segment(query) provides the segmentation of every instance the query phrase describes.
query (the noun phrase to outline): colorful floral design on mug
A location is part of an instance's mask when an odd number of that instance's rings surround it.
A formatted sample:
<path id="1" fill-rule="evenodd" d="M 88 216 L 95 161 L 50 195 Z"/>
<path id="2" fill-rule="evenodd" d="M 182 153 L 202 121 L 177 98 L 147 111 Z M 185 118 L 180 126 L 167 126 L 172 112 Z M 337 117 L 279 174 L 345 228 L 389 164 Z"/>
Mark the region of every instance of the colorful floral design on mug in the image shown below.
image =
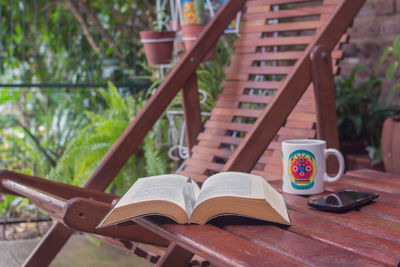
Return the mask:
<path id="1" fill-rule="evenodd" d="M 316 165 L 315 156 L 311 152 L 304 150 L 298 150 L 291 153 L 289 159 L 289 168 L 288 172 L 291 179 L 292 186 L 297 189 L 309 189 L 313 187 L 314 183 L 314 178 L 317 172 Z"/>

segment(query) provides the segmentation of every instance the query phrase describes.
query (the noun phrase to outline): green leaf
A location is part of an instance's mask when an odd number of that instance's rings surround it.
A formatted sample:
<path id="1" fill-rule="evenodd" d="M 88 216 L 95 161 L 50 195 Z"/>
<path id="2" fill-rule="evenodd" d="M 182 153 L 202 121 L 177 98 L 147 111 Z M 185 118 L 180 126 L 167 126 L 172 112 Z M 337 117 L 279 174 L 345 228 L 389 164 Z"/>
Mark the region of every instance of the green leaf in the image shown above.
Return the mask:
<path id="1" fill-rule="evenodd" d="M 394 39 L 393 44 L 392 53 L 394 57 L 399 58 L 400 52 L 400 35 L 399 35 Z"/>
<path id="2" fill-rule="evenodd" d="M 391 88 L 388 95 L 386 99 L 386 106 L 389 106 L 392 102 L 396 94 L 397 90 L 400 86 L 400 84 L 394 84 Z"/>
<path id="3" fill-rule="evenodd" d="M 381 57 L 378 65 L 377 72 L 379 73 L 381 69 L 383 63 L 391 52 L 392 52 L 392 47 L 389 46 L 385 48 L 384 52 Z"/>
<path id="4" fill-rule="evenodd" d="M 361 114 L 357 115 L 353 115 L 349 116 L 349 118 L 352 122 L 355 128 L 357 136 L 358 135 L 362 132 L 362 130 L 363 126 Z"/>
<path id="5" fill-rule="evenodd" d="M 397 70 L 399 63 L 400 62 L 396 61 L 394 63 L 393 61 L 387 69 L 386 72 L 386 77 L 389 81 L 392 80 Z"/>

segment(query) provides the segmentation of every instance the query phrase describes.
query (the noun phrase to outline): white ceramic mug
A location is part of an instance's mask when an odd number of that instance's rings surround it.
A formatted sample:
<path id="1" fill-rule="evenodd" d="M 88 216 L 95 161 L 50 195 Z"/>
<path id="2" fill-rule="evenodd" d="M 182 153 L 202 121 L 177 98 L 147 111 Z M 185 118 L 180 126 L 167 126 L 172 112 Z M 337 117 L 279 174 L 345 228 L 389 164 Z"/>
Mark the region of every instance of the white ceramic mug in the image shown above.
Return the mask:
<path id="1" fill-rule="evenodd" d="M 343 173 L 344 169 L 344 160 L 342 155 L 337 149 L 326 149 L 326 142 L 322 140 L 304 139 L 297 140 L 288 140 L 282 142 L 282 158 L 283 172 L 282 176 L 283 182 L 282 187 L 283 191 L 287 193 L 303 195 L 318 194 L 325 191 L 324 183 L 337 181 Z M 339 169 L 337 175 L 331 178 L 326 172 L 326 160 L 329 155 L 335 155 L 339 162 Z"/>

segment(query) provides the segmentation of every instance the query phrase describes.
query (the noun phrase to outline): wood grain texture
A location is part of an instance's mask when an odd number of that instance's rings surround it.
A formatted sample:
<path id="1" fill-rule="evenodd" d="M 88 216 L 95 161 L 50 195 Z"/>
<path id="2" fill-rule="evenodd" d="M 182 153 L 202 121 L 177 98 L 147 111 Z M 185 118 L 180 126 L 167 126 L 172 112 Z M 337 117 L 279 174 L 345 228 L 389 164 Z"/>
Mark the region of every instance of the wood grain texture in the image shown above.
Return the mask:
<path id="1" fill-rule="evenodd" d="M 201 110 L 200 105 L 199 95 L 197 81 L 197 76 L 195 72 L 194 72 L 187 82 L 182 90 L 182 101 L 184 113 L 184 117 L 186 133 L 186 140 L 189 151 L 191 151 L 193 147 L 197 142 L 197 135 L 201 132 L 202 128 Z"/>
<path id="2" fill-rule="evenodd" d="M 155 266 L 158 267 L 177 267 L 181 266 L 183 267 L 188 266 L 189 263 L 191 259 L 194 255 L 194 253 L 188 251 L 173 243 L 171 243 L 164 254 L 159 260 Z"/>
<path id="3" fill-rule="evenodd" d="M 398 216 L 400 212 L 400 207 L 379 205 L 390 201 L 399 202 L 400 195 L 387 192 L 381 195 L 375 202 L 360 209 L 341 214 L 320 211 L 306 206 L 308 198 L 289 194 L 284 194 L 292 223 L 291 227 L 284 227 L 269 223 L 243 218 L 236 218 L 232 217 L 213 222 L 218 228 L 212 225 L 193 225 L 185 226 L 173 224 L 165 224 L 145 219 L 136 220 L 139 224 L 179 245 L 180 247 L 202 256 L 218 266 L 255 266 L 276 265 L 283 266 L 287 264 L 313 266 L 347 266 L 351 265 L 360 266 L 397 266 L 400 262 L 400 222 Z M 342 179 L 347 189 L 358 188 L 351 185 L 355 176 L 345 175 Z M 364 174 L 363 179 L 369 182 L 374 181 L 375 175 L 380 173 Z M 281 182 L 275 181 L 270 183 L 277 189 L 281 190 Z M 400 176 L 391 176 L 393 179 Z M 333 183 L 328 186 L 337 185 Z"/>
<path id="4" fill-rule="evenodd" d="M 342 0 L 327 23 L 322 29 L 314 41 L 310 44 L 301 60 L 296 65 L 293 71 L 285 81 L 274 97 L 273 101 L 265 108 L 251 130 L 246 135 L 230 159 L 226 164 L 223 171 L 233 170 L 249 172 L 256 163 L 258 159 L 276 134 L 279 129 L 283 124 L 293 108 L 309 85 L 311 81 L 311 62 L 310 55 L 315 46 L 320 45 L 326 46 L 330 50 L 332 50 L 354 18 L 365 1 L 348 1 Z M 259 140 L 263 140 L 263 145 L 261 145 Z M 240 160 L 244 158 L 248 159 L 246 161 Z"/>
<path id="5" fill-rule="evenodd" d="M 312 63 L 312 78 L 316 101 L 315 101 L 317 109 L 317 133 L 318 139 L 326 141 L 326 148 L 332 148 L 339 149 L 339 140 L 336 109 L 335 94 L 336 88 L 334 82 L 332 67 L 332 61 L 330 55 L 330 51 L 327 47 L 321 46 L 316 46 L 310 55 Z M 339 166 L 338 162 L 336 158 L 328 158 L 326 169 L 328 173 L 335 173 Z"/>
<path id="6" fill-rule="evenodd" d="M 333 266 L 347 266 L 351 265 L 360 266 L 382 266 L 382 263 L 376 262 L 372 259 L 368 259 L 350 251 L 338 247 L 317 239 L 313 239 L 288 230 L 279 228 L 274 225 L 230 225 L 223 228 L 227 231 L 248 240 L 255 242 L 261 246 L 277 250 L 286 257 L 299 261 L 309 266 L 326 266 L 328 262 Z"/>
<path id="7" fill-rule="evenodd" d="M 101 228 L 95 228 L 111 208 L 111 204 L 83 198 L 74 198 L 66 202 L 62 215 L 63 221 L 68 227 L 77 231 L 82 232 L 122 239 L 142 243 L 164 247 L 168 246 L 170 242 L 153 233 L 139 225 L 132 223 L 128 223 L 117 226 L 112 226 Z"/>
<path id="8" fill-rule="evenodd" d="M 155 222 L 144 219 L 134 219 L 137 223 L 174 242 L 181 247 L 209 260 L 218 266 L 306 266 L 305 264 L 286 258 L 273 250 L 258 245 L 254 243 L 236 236 L 214 226 L 210 225 L 183 225 L 165 224 L 161 225 Z"/>
<path id="9" fill-rule="evenodd" d="M 316 46 L 311 54 L 312 66 L 312 78 L 315 94 L 317 110 L 317 134 L 319 139 L 325 140 L 327 144 L 327 148 L 334 148 L 339 149 L 339 143 L 337 121 L 335 98 L 335 92 L 336 88 L 333 79 L 332 64 L 330 56 L 330 52 L 326 47 L 320 46 Z"/>
<path id="10" fill-rule="evenodd" d="M 48 192 L 52 194 L 65 199 L 69 199 L 75 197 L 91 198 L 92 199 L 104 202 L 108 202 L 111 203 L 114 199 L 119 198 L 119 196 L 102 192 L 96 190 L 88 189 L 62 183 L 41 178 L 27 175 L 15 172 L 4 170 L 0 170 L 0 191 L 9 194 L 13 194 L 13 192 L 8 191 L 3 187 L 1 182 L 6 179 L 16 182 L 29 187 Z"/>
<path id="11" fill-rule="evenodd" d="M 388 181 L 392 183 L 399 184 L 400 184 L 400 179 L 398 174 L 396 174 L 388 172 L 382 172 L 370 169 L 359 169 L 361 170 L 356 170 L 348 171 L 347 174 L 352 176 L 355 177 L 365 178 L 369 179 L 370 177 L 374 177 L 377 179 L 383 179 L 384 181 Z"/>

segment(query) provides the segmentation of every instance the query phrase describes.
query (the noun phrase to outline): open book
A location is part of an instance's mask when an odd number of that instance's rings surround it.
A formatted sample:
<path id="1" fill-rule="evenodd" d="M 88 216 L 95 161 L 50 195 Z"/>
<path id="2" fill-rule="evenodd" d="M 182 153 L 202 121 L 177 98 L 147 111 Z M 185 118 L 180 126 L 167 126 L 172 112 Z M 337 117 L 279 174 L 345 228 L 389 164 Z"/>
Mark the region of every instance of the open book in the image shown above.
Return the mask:
<path id="1" fill-rule="evenodd" d="M 188 177 L 172 174 L 141 178 L 132 186 L 103 219 L 97 227 L 103 227 L 129 220 L 138 216 L 151 215 L 161 215 L 166 216 L 181 224 L 190 223 L 204 224 L 211 219 L 223 215 L 237 215 L 290 225 L 290 221 L 283 197 L 262 178 L 258 176 L 239 172 L 224 172 L 209 177 L 203 184 L 201 188 Z"/>

